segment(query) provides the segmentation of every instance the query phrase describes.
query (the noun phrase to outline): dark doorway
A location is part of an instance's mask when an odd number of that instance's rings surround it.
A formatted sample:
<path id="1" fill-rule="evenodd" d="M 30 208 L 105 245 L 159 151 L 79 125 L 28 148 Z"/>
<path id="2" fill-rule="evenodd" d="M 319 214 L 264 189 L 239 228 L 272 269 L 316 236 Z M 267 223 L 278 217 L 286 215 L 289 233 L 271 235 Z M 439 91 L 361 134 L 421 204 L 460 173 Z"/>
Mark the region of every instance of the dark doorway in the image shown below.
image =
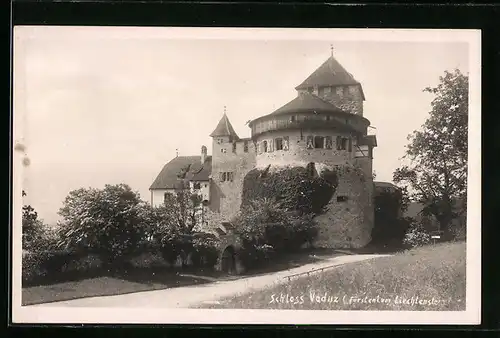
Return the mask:
<path id="1" fill-rule="evenodd" d="M 315 177 L 316 175 L 316 171 L 315 164 L 314 162 L 310 162 L 306 167 L 307 173 L 309 176 L 310 177 Z"/>
<path id="2" fill-rule="evenodd" d="M 235 272 L 236 268 L 235 256 L 235 252 L 232 246 L 229 246 L 223 251 L 221 259 L 221 271 L 229 274 L 233 274 Z"/>

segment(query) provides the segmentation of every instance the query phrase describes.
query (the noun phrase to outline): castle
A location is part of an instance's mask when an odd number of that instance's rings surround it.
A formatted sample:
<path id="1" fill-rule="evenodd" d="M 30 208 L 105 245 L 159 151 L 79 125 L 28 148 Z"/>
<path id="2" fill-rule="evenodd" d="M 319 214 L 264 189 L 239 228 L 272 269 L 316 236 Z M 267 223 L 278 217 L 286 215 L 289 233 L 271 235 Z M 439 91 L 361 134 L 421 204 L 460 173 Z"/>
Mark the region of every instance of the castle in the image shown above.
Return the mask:
<path id="1" fill-rule="evenodd" d="M 316 217 L 321 228 L 315 246 L 335 248 L 363 247 L 370 242 L 374 218 L 374 206 L 373 202 L 374 186 L 372 171 L 373 148 L 377 146 L 376 137 L 367 133 L 370 122 L 363 115 L 363 104 L 365 97 L 362 86 L 332 55 L 327 60 L 296 88 L 297 96 L 278 110 L 249 122 L 251 138 L 239 138 L 225 112 L 212 133 L 212 156 L 208 155 L 206 146 L 201 146 L 201 156 L 178 156 L 166 164 L 150 187 L 152 205 L 163 204 L 165 194 L 173 191 L 187 181 L 190 188 L 203 196 L 204 205 L 202 223 L 211 228 L 231 220 L 238 212 L 241 204 L 243 180 L 246 174 L 254 168 L 283 168 L 289 166 L 300 166 L 313 168 L 318 174 L 322 168 L 335 168 L 339 174 L 339 183 L 334 195 L 328 204 L 326 213 Z"/>

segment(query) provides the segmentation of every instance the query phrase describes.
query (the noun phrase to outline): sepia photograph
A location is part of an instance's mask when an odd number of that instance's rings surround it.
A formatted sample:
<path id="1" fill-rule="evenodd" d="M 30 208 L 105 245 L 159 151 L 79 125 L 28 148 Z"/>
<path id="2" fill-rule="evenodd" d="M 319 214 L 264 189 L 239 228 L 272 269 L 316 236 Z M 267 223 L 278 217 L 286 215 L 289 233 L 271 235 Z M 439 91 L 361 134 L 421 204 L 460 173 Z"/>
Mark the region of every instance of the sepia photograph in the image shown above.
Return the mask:
<path id="1" fill-rule="evenodd" d="M 12 317 L 15 323 L 298 324 L 480 324 L 481 269 L 480 178 L 481 64 L 480 31 L 466 30 L 199 28 L 64 26 L 16 26 L 13 35 L 13 129 Z"/>

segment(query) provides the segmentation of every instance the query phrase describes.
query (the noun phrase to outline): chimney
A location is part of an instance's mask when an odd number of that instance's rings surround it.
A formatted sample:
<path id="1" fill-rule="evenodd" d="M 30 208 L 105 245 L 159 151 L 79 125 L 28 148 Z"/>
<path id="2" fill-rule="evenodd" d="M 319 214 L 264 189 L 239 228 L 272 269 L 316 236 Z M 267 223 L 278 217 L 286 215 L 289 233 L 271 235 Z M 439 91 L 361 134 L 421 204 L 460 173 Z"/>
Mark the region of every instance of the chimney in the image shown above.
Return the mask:
<path id="1" fill-rule="evenodd" d="M 207 148 L 206 146 L 202 146 L 201 149 L 201 164 L 203 165 L 205 163 L 207 156 Z"/>

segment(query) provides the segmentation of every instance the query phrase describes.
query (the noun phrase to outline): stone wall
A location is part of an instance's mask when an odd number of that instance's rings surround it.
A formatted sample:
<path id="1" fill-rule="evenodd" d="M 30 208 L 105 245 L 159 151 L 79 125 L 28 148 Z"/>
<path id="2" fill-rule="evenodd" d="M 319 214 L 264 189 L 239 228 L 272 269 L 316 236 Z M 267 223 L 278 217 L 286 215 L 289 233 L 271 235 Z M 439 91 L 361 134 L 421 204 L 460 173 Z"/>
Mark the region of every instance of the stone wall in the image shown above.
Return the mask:
<path id="1" fill-rule="evenodd" d="M 210 212 L 207 216 L 210 224 L 210 228 L 218 226 L 221 222 L 229 221 L 238 213 L 241 203 L 243 181 L 246 174 L 254 168 L 262 169 L 270 165 L 274 168 L 299 166 L 306 167 L 308 163 L 313 162 L 318 173 L 325 169 L 336 170 L 339 176 L 339 184 L 335 193 L 328 205 L 326 213 L 317 217 L 319 228 L 318 237 L 314 245 L 318 247 L 339 248 L 361 248 L 370 242 L 374 216 L 373 201 L 372 160 L 368 158 L 354 158 L 354 149 L 337 150 L 336 141 L 336 136 L 351 137 L 349 133 L 328 129 L 320 130 L 313 130 L 288 130 L 265 133 L 258 136 L 255 144 L 248 139 L 248 152 L 243 152 L 243 141 L 236 142 L 233 153 L 233 144 L 227 139 L 221 145 L 214 139 L 212 157 L 212 177 L 210 189 Z M 332 149 L 307 149 L 307 136 L 332 136 Z M 288 150 L 275 150 L 268 152 L 262 152 L 262 148 L 258 149 L 264 140 L 270 142 L 276 138 L 281 138 L 288 137 Z M 233 172 L 232 181 L 221 182 L 220 176 L 222 172 Z M 226 149 L 225 153 L 220 151 Z"/>
<path id="2" fill-rule="evenodd" d="M 312 130 L 310 131 L 302 131 L 302 138 L 300 131 L 284 131 L 264 134 L 259 136 L 257 141 L 258 145 L 265 140 L 269 141 L 275 138 L 289 136 L 289 149 L 264 153 L 258 151 L 257 158 L 257 168 L 262 169 L 269 165 L 273 168 L 299 166 L 306 167 L 308 163 L 313 162 L 318 173 L 321 174 L 323 169 L 335 170 L 338 174 L 339 184 L 335 193 L 327 206 L 327 212 L 317 217 L 319 228 L 318 237 L 314 245 L 318 247 L 339 248 L 356 248 L 363 247 L 371 241 L 371 231 L 373 227 L 373 183 L 371 173 L 372 160 L 368 158 L 354 159 L 354 146 L 352 152 L 345 150 L 337 150 L 335 142 L 337 135 L 346 137 L 350 134 L 329 130 Z M 332 136 L 332 149 L 306 149 L 307 135 Z"/>
<path id="3" fill-rule="evenodd" d="M 251 140 L 247 140 L 248 152 L 244 151 L 244 139 L 235 143 L 235 150 L 233 153 L 233 143 L 226 139 L 227 143 L 218 144 L 214 139 L 212 161 L 212 175 L 210 197 L 211 195 L 210 206 L 211 211 L 215 213 L 211 218 L 213 222 L 229 221 L 238 213 L 240 206 L 244 176 L 256 166 L 256 156 L 254 144 Z M 220 175 L 224 172 L 232 172 L 232 181 L 222 181 Z M 226 149 L 226 153 L 222 153 L 220 149 Z"/>
<path id="4" fill-rule="evenodd" d="M 257 154 L 256 159 L 257 168 L 262 169 L 269 165 L 288 166 L 305 166 L 310 162 L 318 163 L 341 164 L 350 163 L 353 159 L 353 152 L 349 152 L 348 149 L 344 150 L 337 150 L 336 139 L 337 136 L 350 137 L 349 133 L 345 132 L 339 132 L 326 129 L 324 130 L 296 130 L 278 131 L 271 133 L 260 135 L 257 140 L 257 144 L 261 147 Z M 307 135 L 318 136 L 331 136 L 332 140 L 332 149 L 307 149 Z M 286 136 L 289 138 L 289 146 L 288 150 L 281 150 L 269 152 L 263 152 L 261 146 L 263 141 L 271 142 L 274 138 L 282 138 Z"/>
<path id="5" fill-rule="evenodd" d="M 331 91 L 327 92 L 320 90 L 318 96 L 322 97 L 325 100 L 346 111 L 351 112 L 358 115 L 363 115 L 363 99 L 360 85 L 355 85 L 353 86 L 345 86 L 333 87 Z"/>
<path id="6" fill-rule="evenodd" d="M 366 178 L 363 172 L 356 167 L 351 165 L 342 165 L 337 168 L 339 184 L 335 193 L 327 207 L 326 213 L 316 217 L 319 227 L 319 231 L 318 236 L 314 244 L 317 247 L 340 248 L 359 248 L 364 246 L 371 241 L 371 231 L 373 227 L 373 219 L 370 220 L 369 216 L 373 211 L 373 205 L 370 201 L 370 194 L 367 190 Z"/>

